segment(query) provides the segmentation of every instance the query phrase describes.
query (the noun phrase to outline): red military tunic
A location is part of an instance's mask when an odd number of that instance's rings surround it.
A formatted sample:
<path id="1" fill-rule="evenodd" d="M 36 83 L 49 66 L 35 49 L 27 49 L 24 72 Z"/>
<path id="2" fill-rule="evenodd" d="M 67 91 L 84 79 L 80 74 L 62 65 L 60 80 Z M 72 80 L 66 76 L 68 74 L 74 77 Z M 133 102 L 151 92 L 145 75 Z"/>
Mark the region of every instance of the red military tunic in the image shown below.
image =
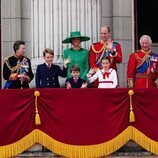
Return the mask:
<path id="1" fill-rule="evenodd" d="M 121 45 L 115 42 L 112 42 L 112 47 L 115 52 L 114 51 L 114 55 L 113 56 L 113 52 L 109 51 L 108 51 L 106 47 L 107 47 L 106 43 L 104 44 L 100 42 L 99 42 L 92 44 L 92 46 L 90 47 L 90 51 L 89 60 L 90 68 L 101 68 L 101 60 L 102 58 L 106 58 L 106 57 L 110 58 L 110 62 L 111 62 L 110 68 L 112 68 L 116 70 L 117 70 L 116 63 L 121 63 L 122 61 L 122 54 Z M 97 79 L 94 83 L 94 87 L 98 87 L 98 82 Z"/>
<path id="2" fill-rule="evenodd" d="M 144 52 L 140 50 L 136 52 L 131 54 L 128 63 L 127 72 L 127 76 L 128 86 L 130 87 L 141 88 L 145 88 L 156 87 L 155 81 L 157 77 L 158 73 L 158 55 L 157 55 L 152 52 Z"/>
<path id="3" fill-rule="evenodd" d="M 90 49 L 90 57 L 89 55 L 90 68 L 95 68 L 100 67 L 101 58 L 104 57 L 102 58 L 108 57 L 110 58 L 111 66 L 111 68 L 115 69 L 116 70 L 117 70 L 116 65 L 116 63 L 121 63 L 122 61 L 122 54 L 121 45 L 115 42 L 113 42 L 113 48 L 116 52 L 115 55 L 112 55 L 111 52 L 107 51 L 106 46 L 107 45 L 100 42 L 98 42 L 93 44 L 92 45 Z M 100 62 L 97 61 L 100 60 Z"/>

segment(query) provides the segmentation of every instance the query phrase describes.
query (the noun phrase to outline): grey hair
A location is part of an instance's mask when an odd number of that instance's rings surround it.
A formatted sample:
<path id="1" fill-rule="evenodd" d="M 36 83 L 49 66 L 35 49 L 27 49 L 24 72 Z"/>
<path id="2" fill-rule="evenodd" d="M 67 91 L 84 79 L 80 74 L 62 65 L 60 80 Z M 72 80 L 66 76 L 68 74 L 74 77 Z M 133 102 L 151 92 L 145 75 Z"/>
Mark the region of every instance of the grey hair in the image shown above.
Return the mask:
<path id="1" fill-rule="evenodd" d="M 148 35 L 142 35 L 139 42 L 140 42 L 141 45 L 143 39 L 144 39 L 148 40 L 151 45 L 152 42 L 151 37 Z"/>

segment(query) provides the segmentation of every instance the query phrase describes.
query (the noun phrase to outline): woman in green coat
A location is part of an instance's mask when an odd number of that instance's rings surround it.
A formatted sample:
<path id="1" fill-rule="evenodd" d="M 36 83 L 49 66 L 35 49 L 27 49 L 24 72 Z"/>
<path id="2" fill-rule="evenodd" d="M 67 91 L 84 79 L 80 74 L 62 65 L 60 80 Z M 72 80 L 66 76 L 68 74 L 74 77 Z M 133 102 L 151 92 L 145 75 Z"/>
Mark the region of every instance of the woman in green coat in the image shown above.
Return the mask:
<path id="1" fill-rule="evenodd" d="M 64 40 L 63 39 L 63 43 L 71 43 L 72 47 L 64 50 L 64 59 L 70 58 L 71 61 L 70 62 L 68 65 L 67 78 L 68 78 L 72 77 L 70 72 L 70 68 L 73 66 L 77 64 L 79 66 L 80 70 L 80 77 L 85 80 L 86 80 L 86 74 L 88 73 L 89 69 L 89 54 L 88 50 L 87 50 L 83 48 L 81 48 L 81 45 L 80 45 L 82 41 L 88 41 L 90 38 L 86 36 L 81 36 L 81 35 L 80 31 L 70 32 L 70 37 L 69 37 Z"/>

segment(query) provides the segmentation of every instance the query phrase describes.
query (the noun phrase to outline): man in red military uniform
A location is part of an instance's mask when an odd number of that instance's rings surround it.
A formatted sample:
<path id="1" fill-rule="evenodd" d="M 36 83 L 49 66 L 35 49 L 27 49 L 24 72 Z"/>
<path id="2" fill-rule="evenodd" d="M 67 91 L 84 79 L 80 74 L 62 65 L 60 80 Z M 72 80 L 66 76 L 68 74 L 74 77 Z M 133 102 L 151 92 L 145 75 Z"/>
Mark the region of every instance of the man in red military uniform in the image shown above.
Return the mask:
<path id="1" fill-rule="evenodd" d="M 133 53 L 131 53 L 128 63 L 127 72 L 127 77 L 128 87 L 143 88 L 145 88 L 156 87 L 156 86 L 158 82 L 157 78 L 158 76 L 158 55 L 152 52 L 150 49 L 152 41 L 149 35 L 143 35 L 140 39 L 141 50 L 139 50 Z"/>
<path id="2" fill-rule="evenodd" d="M 116 64 L 122 62 L 122 54 L 121 45 L 118 43 L 111 40 L 110 35 L 110 28 L 107 26 L 103 26 L 102 28 L 101 26 L 100 37 L 101 38 L 100 42 L 95 43 L 91 45 L 90 49 L 90 53 L 89 58 L 90 68 L 94 70 L 95 73 L 99 67 L 100 69 L 101 67 L 101 59 L 106 57 L 110 58 L 111 65 L 110 67 L 116 70 L 117 70 Z M 94 85 L 96 88 L 97 84 L 97 83 L 95 83 Z"/>

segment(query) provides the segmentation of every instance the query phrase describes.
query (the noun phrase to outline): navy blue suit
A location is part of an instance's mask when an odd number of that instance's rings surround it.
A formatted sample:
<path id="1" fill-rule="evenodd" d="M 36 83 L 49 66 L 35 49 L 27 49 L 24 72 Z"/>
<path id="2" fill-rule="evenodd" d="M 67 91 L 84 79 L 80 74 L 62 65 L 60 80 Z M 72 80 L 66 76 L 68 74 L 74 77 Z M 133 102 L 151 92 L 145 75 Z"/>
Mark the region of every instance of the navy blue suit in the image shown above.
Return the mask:
<path id="1" fill-rule="evenodd" d="M 57 65 L 52 64 L 50 70 L 47 66 L 45 62 L 44 64 L 42 64 L 37 66 L 36 75 L 35 81 L 36 83 L 36 87 L 39 88 L 60 88 L 59 80 L 58 78 L 59 76 L 64 77 L 66 77 L 67 73 L 67 68 L 63 68 L 63 70 Z"/>
<path id="2" fill-rule="evenodd" d="M 86 82 L 81 78 L 78 78 L 78 81 L 76 82 L 75 83 L 73 77 L 69 78 L 65 81 L 68 82 L 71 84 L 71 88 L 81 88 L 82 84 Z"/>

